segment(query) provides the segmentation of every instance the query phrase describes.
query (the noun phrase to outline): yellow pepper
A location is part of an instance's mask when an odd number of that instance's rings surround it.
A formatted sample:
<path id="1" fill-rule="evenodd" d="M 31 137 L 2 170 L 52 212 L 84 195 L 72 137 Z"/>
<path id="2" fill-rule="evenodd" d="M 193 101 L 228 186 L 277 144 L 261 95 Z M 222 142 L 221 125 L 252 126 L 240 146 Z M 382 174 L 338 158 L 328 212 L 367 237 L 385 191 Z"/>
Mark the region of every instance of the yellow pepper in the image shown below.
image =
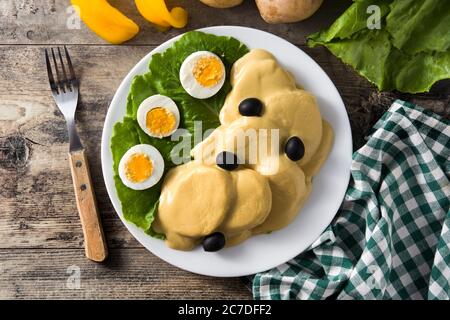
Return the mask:
<path id="1" fill-rule="evenodd" d="M 107 0 L 71 0 L 72 4 L 85 24 L 100 37 L 109 42 L 115 44 L 119 44 L 131 39 L 139 32 L 139 26 L 134 22 L 108 3 Z"/>
<path id="2" fill-rule="evenodd" d="M 175 7 L 169 12 L 166 4 L 164 0 L 135 0 L 135 3 L 138 10 L 143 17 L 150 22 L 162 27 L 169 27 L 182 28 L 186 26 L 187 22 L 188 15 L 186 10 L 180 7 Z"/>

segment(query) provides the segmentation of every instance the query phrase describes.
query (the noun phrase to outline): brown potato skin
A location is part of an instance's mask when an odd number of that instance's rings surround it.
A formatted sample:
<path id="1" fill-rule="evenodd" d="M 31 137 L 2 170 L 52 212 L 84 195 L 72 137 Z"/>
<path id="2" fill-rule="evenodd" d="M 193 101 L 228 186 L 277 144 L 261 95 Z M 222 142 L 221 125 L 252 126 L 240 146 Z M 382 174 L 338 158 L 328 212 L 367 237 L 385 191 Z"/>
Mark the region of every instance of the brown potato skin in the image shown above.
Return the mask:
<path id="1" fill-rule="evenodd" d="M 266 22 L 274 24 L 277 23 L 288 23 L 301 21 L 306 19 L 313 15 L 319 8 L 323 2 L 323 0 L 255 0 L 262 17 Z"/>
<path id="2" fill-rule="evenodd" d="M 209 6 L 217 8 L 230 8 L 239 5 L 244 1 L 242 0 L 199 0 L 203 3 Z"/>

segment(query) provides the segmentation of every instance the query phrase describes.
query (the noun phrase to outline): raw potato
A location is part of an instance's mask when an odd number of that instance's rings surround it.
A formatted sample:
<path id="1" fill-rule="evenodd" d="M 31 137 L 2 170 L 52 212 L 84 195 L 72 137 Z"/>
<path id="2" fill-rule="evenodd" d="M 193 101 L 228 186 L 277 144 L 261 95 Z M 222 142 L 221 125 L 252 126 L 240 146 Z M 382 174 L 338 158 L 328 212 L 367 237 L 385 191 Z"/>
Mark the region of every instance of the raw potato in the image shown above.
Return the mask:
<path id="1" fill-rule="evenodd" d="M 217 8 L 228 8 L 236 6 L 242 3 L 244 1 L 242 0 L 200 0 L 200 1 L 209 6 Z"/>
<path id="2" fill-rule="evenodd" d="M 255 0 L 261 15 L 264 20 L 269 23 L 287 23 L 300 21 L 308 18 L 315 13 L 322 4 L 323 0 Z"/>

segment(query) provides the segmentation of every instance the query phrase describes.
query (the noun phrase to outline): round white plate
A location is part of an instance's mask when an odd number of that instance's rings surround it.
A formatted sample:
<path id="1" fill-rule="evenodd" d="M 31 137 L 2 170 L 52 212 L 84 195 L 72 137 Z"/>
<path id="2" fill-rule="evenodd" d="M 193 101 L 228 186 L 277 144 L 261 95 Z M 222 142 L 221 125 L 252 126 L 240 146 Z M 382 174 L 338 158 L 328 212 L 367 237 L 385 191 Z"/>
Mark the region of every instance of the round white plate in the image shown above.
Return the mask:
<path id="1" fill-rule="evenodd" d="M 234 26 L 221 26 L 201 29 L 200 31 L 217 35 L 231 36 L 238 39 L 250 48 L 263 48 L 272 53 L 284 67 L 294 75 L 298 83 L 317 97 L 322 115 L 333 127 L 335 134 L 334 146 L 325 164 L 318 175 L 314 179 L 313 190 L 301 213 L 288 227 L 270 234 L 255 236 L 235 247 L 227 248 L 215 253 L 206 253 L 201 248 L 188 252 L 178 251 L 166 247 L 163 241 L 150 237 L 137 227 L 123 218 L 120 202 L 116 193 L 113 176 L 113 162 L 110 147 L 110 141 L 113 127 L 116 122 L 121 121 L 125 114 L 126 100 L 132 80 L 135 75 L 146 73 L 152 54 L 162 52 L 172 45 L 179 37 L 174 38 L 164 43 L 145 56 L 127 75 L 116 92 L 108 111 L 103 129 L 101 155 L 103 172 L 107 190 L 113 205 L 121 220 L 136 239 L 152 253 L 171 264 L 185 270 L 204 275 L 225 277 L 249 275 L 270 269 L 290 260 L 310 246 L 320 235 L 334 217 L 343 199 L 349 181 L 352 150 L 352 139 L 348 116 L 342 100 L 335 86 L 326 74 L 310 57 L 297 47 L 282 39 L 269 33 L 254 29 Z"/>

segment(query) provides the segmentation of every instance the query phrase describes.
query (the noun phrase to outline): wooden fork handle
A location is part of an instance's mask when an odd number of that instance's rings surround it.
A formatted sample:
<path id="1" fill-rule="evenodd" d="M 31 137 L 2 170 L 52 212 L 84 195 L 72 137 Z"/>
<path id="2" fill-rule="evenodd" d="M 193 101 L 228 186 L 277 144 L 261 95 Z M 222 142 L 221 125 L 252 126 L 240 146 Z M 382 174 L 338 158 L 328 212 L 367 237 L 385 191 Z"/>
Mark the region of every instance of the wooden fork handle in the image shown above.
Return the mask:
<path id="1" fill-rule="evenodd" d="M 107 247 L 97 207 L 88 164 L 84 150 L 77 150 L 69 153 L 70 163 L 73 182 L 76 198 L 77 206 L 82 226 L 84 236 L 86 257 L 97 262 L 101 262 L 105 260 L 108 254 Z"/>

